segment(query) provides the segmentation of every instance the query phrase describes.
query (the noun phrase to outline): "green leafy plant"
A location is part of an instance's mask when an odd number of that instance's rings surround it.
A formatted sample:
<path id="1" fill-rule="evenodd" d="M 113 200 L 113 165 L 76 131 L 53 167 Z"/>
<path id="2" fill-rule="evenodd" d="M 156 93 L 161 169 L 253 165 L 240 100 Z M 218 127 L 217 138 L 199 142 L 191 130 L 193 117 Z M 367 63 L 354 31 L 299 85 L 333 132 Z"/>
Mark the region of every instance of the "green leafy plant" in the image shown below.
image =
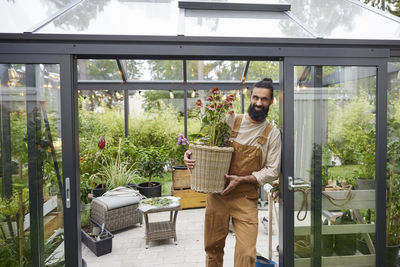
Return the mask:
<path id="1" fill-rule="evenodd" d="M 120 186 L 126 186 L 130 183 L 133 183 L 138 176 L 135 167 L 134 163 L 129 163 L 126 161 L 121 160 L 121 144 L 122 140 L 120 137 L 118 148 L 117 155 L 115 159 L 113 158 L 105 160 L 105 164 L 101 167 L 100 171 L 92 176 L 93 177 L 100 178 L 101 181 L 105 181 L 106 186 L 109 190 L 116 188 Z"/>
<path id="2" fill-rule="evenodd" d="M 232 93 L 224 98 L 220 96 L 220 91 L 217 86 L 210 90 L 210 93 L 206 100 L 204 111 L 202 115 L 202 125 L 200 130 L 201 134 L 198 136 L 201 137 L 199 141 L 206 145 L 213 146 L 226 146 L 229 136 L 230 128 L 225 121 L 226 114 L 234 114 L 232 102 L 235 100 L 235 96 Z M 200 108 L 204 107 L 202 102 L 199 98 L 196 102 L 196 106 Z"/>
<path id="3" fill-rule="evenodd" d="M 400 161 L 400 124 L 397 120 L 396 116 L 391 116 L 388 120 L 388 136 L 387 153 L 388 157 L 387 166 L 387 177 L 388 175 L 387 184 L 387 222 L 386 228 L 387 240 L 387 245 L 400 245 L 400 167 L 398 164 Z M 389 114 L 395 115 L 395 111 L 393 106 L 389 106 Z"/>
<path id="4" fill-rule="evenodd" d="M 159 177 L 163 175 L 164 171 L 164 167 L 166 166 L 168 158 L 167 157 L 167 152 L 164 147 L 147 146 L 149 147 L 141 147 L 137 148 L 136 153 L 137 171 L 138 169 L 139 174 L 147 178 L 149 184 L 151 184 L 152 178 L 156 176 Z"/>

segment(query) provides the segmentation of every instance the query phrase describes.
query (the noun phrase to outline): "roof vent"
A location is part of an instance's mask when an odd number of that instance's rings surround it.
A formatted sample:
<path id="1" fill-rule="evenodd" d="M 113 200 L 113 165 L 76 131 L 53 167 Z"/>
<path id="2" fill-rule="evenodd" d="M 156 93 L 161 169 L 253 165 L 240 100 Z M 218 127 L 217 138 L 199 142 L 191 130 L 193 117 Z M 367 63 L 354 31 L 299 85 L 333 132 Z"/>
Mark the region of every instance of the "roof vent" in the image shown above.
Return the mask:
<path id="1" fill-rule="evenodd" d="M 251 3 L 231 2 L 209 1 L 178 1 L 179 8 L 188 9 L 214 10 L 224 10 L 247 11 L 267 11 L 278 12 L 289 11 L 292 5 L 288 4 L 271 4 Z"/>

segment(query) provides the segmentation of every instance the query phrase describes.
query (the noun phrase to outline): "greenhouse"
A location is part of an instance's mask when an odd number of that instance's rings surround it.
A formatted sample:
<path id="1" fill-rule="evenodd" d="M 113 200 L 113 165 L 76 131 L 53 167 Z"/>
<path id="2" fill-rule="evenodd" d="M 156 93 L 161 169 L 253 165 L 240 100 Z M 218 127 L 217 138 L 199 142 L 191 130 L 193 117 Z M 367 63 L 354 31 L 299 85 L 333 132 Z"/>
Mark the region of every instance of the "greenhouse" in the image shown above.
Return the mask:
<path id="1" fill-rule="evenodd" d="M 0 224 L 0 266 L 85 266 L 80 229 L 94 216 L 95 186 L 105 185 L 105 190 L 151 181 L 160 183 L 161 196 L 174 196 L 188 187 L 177 188 L 173 175 L 174 166 L 183 165 L 183 153 L 188 147 L 182 140 L 194 141 L 201 128 L 201 109 L 196 108 L 196 100 L 205 100 L 210 89 L 218 87 L 223 98 L 232 97 L 234 113 L 247 113 L 254 84 L 267 76 L 274 81 L 274 101 L 267 119 L 282 131 L 282 172 L 279 179 L 279 192 L 273 196 L 260 187 L 260 206 L 267 201 L 277 209 L 274 226 L 275 241 L 259 238 L 257 245 L 270 251 L 259 251 L 270 259 L 272 251 L 279 266 L 400 266 L 400 18 L 355 0 L 56 0 L 2 0 L 0 11 L 0 109 L 1 113 Z M 155 258 L 142 264 L 135 255 L 156 248 L 152 240 L 149 250 L 144 248 L 147 215 L 144 211 L 144 226 L 114 232 L 113 259 L 120 257 L 114 249 L 127 245 L 116 237 L 140 238 L 139 247 L 127 249 L 136 265 L 117 262 L 117 266 L 158 266 Z M 185 197 L 181 196 L 181 206 L 176 221 L 183 223 L 185 212 L 204 211 L 203 205 L 184 207 Z M 169 264 L 202 264 L 205 260 L 189 261 L 182 256 L 182 261 Z M 165 242 L 177 251 L 183 229 L 179 229 L 177 246 Z M 142 223 L 142 213 L 134 211 L 136 222 Z M 206 255 L 200 245 L 197 259 Z M 260 207 L 259 214 L 267 215 L 268 211 Z M 108 256 L 92 261 L 97 264 Z M 202 226 L 204 215 L 197 222 Z"/>

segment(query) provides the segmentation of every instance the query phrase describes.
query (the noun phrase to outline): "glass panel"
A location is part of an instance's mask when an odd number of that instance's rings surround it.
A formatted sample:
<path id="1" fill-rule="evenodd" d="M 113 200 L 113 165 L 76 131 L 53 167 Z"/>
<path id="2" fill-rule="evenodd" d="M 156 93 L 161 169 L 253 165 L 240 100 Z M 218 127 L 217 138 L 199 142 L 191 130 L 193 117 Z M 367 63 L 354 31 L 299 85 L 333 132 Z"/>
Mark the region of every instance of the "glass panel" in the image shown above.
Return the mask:
<path id="1" fill-rule="evenodd" d="M 133 35 L 177 35 L 178 8 L 178 4 L 176 0 L 166 0 L 144 1 L 137 0 L 131 1 L 108 0 L 110 1 L 86 0 L 81 3 L 71 10 L 44 27 L 38 32 L 45 33 L 89 34 Z"/>
<path id="2" fill-rule="evenodd" d="M 127 80 L 142 80 L 146 81 L 155 80 L 178 80 L 183 81 L 183 60 L 120 60 L 125 68 L 127 75 Z"/>
<path id="3" fill-rule="evenodd" d="M 25 31 L 32 30 L 32 27 L 36 26 L 43 21 L 64 8 L 69 4 L 75 1 L 70 0 L 49 1 L 33 0 L 20 0 L 16 1 L 4 0 L 0 0 L 0 32 L 5 33 L 21 33 Z"/>
<path id="4" fill-rule="evenodd" d="M 118 170 L 125 170 L 127 158 L 121 155 L 119 161 L 116 161 L 120 142 L 123 146 L 124 130 L 123 92 L 115 90 L 78 90 L 79 137 L 80 168 L 81 218 L 81 226 L 86 232 L 89 224 L 90 211 L 91 201 L 93 197 L 99 197 L 105 192 L 107 187 L 111 189 L 120 185 L 127 186 L 128 182 L 134 182 L 128 171 L 117 182 Z M 82 245 L 82 256 L 90 266 L 91 261 L 91 257 L 96 257 L 91 250 Z"/>
<path id="5" fill-rule="evenodd" d="M 234 11 L 202 10 L 186 10 L 185 17 L 185 36 L 199 36 L 250 37 L 299 37 L 306 38 L 311 36 L 296 23 L 285 14 L 278 12 Z"/>
<path id="6" fill-rule="evenodd" d="M 279 81 L 279 62 L 277 61 L 250 61 L 250 62 L 247 74 L 246 79 L 247 82 L 252 81 L 258 81 L 262 79 L 266 76 L 270 78 L 274 81 Z M 279 88 L 274 88 L 277 89 Z"/>
<path id="7" fill-rule="evenodd" d="M 303 23 L 317 34 L 326 38 L 366 39 L 399 39 L 400 35 L 400 23 L 355 4 L 350 1 L 340 0 L 288 0 L 291 4 L 291 12 Z"/>
<path id="8" fill-rule="evenodd" d="M 0 203 L 0 262 L 5 266 L 47 266 L 64 263 L 64 247 L 62 191 L 61 117 L 60 94 L 60 66 L 55 64 L 0 64 L 1 130 L 1 153 L 0 186 L 1 190 Z"/>
<path id="9" fill-rule="evenodd" d="M 115 80 L 122 81 L 122 77 L 117 64 L 117 60 L 109 60 L 79 59 L 78 62 L 78 80 L 97 80 L 101 81 L 108 80 Z"/>
<path id="10" fill-rule="evenodd" d="M 376 67 L 313 66 L 296 66 L 294 70 L 294 171 L 295 183 L 305 186 L 295 191 L 295 266 L 312 266 L 322 257 L 321 266 L 344 266 L 348 265 L 367 266 L 374 266 L 375 202 L 375 155 L 376 119 L 375 115 L 376 103 Z M 322 190 L 322 202 L 316 198 L 309 202 L 314 190 Z"/>
<path id="11" fill-rule="evenodd" d="M 203 60 L 187 60 L 187 80 L 201 80 L 236 81 L 241 81 L 245 64 L 245 61 L 225 61 Z"/>
<path id="12" fill-rule="evenodd" d="M 160 163 L 169 168 L 152 179 L 152 181 L 158 181 L 162 183 L 162 195 L 172 195 L 172 174 L 168 169 L 173 165 L 183 165 L 183 153 L 188 148 L 177 146 L 178 134 L 184 134 L 184 90 L 136 90 L 129 92 L 129 140 L 135 147 L 144 149 L 147 151 L 154 149 L 168 160 Z M 138 182 L 144 182 L 149 181 L 145 178 L 140 178 Z M 143 172 L 140 177 L 146 177 Z"/>
<path id="13" fill-rule="evenodd" d="M 400 259 L 399 249 L 398 249 L 400 242 L 400 170 L 399 166 L 400 158 L 400 115 L 400 58 L 396 58 L 388 64 L 389 80 L 388 103 L 388 135 L 387 158 L 388 162 L 387 177 L 387 221 L 387 257 L 387 266 L 395 266 L 396 257 L 397 255 L 397 264 Z"/>

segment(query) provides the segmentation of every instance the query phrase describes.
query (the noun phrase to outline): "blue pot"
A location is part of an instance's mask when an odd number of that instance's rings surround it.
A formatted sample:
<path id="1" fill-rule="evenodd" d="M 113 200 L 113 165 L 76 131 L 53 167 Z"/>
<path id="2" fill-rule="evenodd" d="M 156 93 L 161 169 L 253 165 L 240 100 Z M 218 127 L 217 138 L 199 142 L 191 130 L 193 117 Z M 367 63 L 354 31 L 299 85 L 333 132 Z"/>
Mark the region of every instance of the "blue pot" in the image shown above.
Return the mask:
<path id="1" fill-rule="evenodd" d="M 275 261 L 269 260 L 261 256 L 256 256 L 256 258 L 255 267 L 275 267 L 276 265 Z"/>

